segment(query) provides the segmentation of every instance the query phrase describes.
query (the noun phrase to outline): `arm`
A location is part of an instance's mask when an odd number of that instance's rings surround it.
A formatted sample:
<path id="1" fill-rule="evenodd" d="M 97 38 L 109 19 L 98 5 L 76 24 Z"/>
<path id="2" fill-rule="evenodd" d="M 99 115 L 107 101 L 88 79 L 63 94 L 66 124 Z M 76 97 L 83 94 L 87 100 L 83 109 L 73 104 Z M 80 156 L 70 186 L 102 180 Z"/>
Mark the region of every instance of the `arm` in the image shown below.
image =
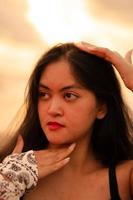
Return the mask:
<path id="1" fill-rule="evenodd" d="M 0 165 L 0 200 L 19 200 L 21 196 L 23 196 L 26 191 L 33 188 L 37 185 L 38 179 L 44 178 L 44 177 L 61 168 L 68 163 L 70 159 L 69 159 L 68 155 L 74 150 L 75 144 L 73 144 L 68 147 L 58 149 L 54 150 L 47 150 L 35 151 L 31 150 L 27 152 L 21 153 L 23 146 L 23 142 L 22 137 L 18 137 L 17 145 L 16 146 L 12 154 L 6 157 Z"/>
<path id="2" fill-rule="evenodd" d="M 85 42 L 83 42 L 75 44 L 78 48 L 82 50 L 95 55 L 103 58 L 113 64 L 114 66 L 118 71 L 125 84 L 127 88 L 133 91 L 133 65 L 131 60 L 132 50 L 131 50 L 126 54 L 125 59 L 118 53 L 110 50 L 106 48 L 100 47 L 95 46 Z"/>
<path id="3" fill-rule="evenodd" d="M 13 154 L 6 157 L 0 165 L 0 198 L 2 198 L 5 200 L 17 200 L 23 195 L 25 191 L 36 186 L 38 179 L 38 172 L 34 154 L 32 150 L 27 152 L 19 154 Z"/>

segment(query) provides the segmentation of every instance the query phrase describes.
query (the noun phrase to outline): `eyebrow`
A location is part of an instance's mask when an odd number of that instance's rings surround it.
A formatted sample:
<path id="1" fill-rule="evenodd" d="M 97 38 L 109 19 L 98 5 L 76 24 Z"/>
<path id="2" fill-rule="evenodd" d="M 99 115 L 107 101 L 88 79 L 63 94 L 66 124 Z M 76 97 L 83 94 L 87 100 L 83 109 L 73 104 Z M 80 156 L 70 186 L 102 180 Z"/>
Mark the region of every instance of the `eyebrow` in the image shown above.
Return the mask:
<path id="1" fill-rule="evenodd" d="M 73 84 L 71 85 L 67 85 L 60 89 L 61 92 L 69 89 L 83 89 L 83 87 L 79 85 Z M 48 86 L 41 83 L 39 84 L 39 88 L 42 88 L 47 90 L 51 90 Z"/>

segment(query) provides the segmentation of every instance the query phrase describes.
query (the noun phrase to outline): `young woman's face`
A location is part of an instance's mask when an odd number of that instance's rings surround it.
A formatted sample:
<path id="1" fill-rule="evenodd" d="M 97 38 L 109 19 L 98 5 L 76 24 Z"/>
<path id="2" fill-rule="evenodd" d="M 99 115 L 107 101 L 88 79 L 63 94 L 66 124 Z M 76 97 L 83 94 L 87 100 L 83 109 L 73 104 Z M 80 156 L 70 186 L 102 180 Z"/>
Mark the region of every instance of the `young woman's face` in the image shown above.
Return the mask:
<path id="1" fill-rule="evenodd" d="M 82 86 L 77 81 L 72 74 L 69 63 L 63 59 L 52 63 L 47 66 L 40 79 L 39 88 L 38 111 L 41 126 L 50 144 L 58 145 L 72 143 L 90 136 L 92 130 L 93 124 L 96 118 L 101 118 L 104 116 L 104 112 L 101 107 L 97 102 L 95 97 L 93 93 Z"/>

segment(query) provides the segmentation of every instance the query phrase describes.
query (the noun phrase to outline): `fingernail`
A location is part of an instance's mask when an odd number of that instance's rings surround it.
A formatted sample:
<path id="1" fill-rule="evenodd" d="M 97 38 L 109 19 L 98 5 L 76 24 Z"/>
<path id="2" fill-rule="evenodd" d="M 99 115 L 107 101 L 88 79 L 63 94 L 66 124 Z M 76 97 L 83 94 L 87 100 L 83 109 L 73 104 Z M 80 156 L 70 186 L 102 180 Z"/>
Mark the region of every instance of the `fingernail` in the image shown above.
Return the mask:
<path id="1" fill-rule="evenodd" d="M 89 43 L 82 41 L 81 42 L 82 45 L 87 45 L 88 47 Z"/>
<path id="2" fill-rule="evenodd" d="M 75 43 L 76 46 L 82 47 L 87 46 L 87 43 L 82 41 L 80 42 Z"/>
<path id="3" fill-rule="evenodd" d="M 74 143 L 69 146 L 69 150 L 73 150 L 75 148 L 76 144 L 77 143 Z"/>
<path id="4" fill-rule="evenodd" d="M 76 44 L 77 47 L 81 48 L 85 48 L 89 50 L 94 50 L 95 48 L 95 46 L 83 41 L 81 42 Z"/>
<path id="5" fill-rule="evenodd" d="M 64 159 L 64 163 L 66 163 L 70 161 L 70 157 L 68 157 Z"/>

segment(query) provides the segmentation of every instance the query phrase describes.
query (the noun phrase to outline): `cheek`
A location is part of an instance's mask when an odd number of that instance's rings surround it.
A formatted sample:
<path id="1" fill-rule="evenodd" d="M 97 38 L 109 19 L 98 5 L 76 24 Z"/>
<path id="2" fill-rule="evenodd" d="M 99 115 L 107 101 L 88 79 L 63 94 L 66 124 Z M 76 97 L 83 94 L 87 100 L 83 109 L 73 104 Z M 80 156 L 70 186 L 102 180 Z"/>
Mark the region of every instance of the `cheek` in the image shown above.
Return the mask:
<path id="1" fill-rule="evenodd" d="M 81 111 L 76 113 L 74 112 L 75 113 L 70 112 L 69 115 L 70 113 L 72 117 L 67 120 L 68 124 L 67 129 L 68 135 L 71 136 L 72 140 L 74 141 L 78 139 L 78 140 L 84 137 L 90 137 L 93 127 L 94 122 L 96 118 L 96 115 L 94 111 L 93 113 L 91 109 L 91 111 L 87 111 L 87 107 L 85 110 L 79 110 Z"/>
<path id="2" fill-rule="evenodd" d="M 40 101 L 38 104 L 38 114 L 40 122 L 43 121 L 46 115 L 45 112 L 46 114 L 46 109 L 42 104 Z"/>
<path id="3" fill-rule="evenodd" d="M 68 113 L 69 117 L 68 115 L 69 124 L 70 123 L 72 127 L 76 127 L 75 126 L 80 128 L 80 127 L 84 128 L 82 127 L 88 127 L 86 126 L 90 127 L 94 122 L 97 116 L 97 110 L 95 104 L 87 105 L 89 104 L 85 105 L 87 104 L 83 104 L 81 105 L 80 105 L 73 110 L 72 110 Z"/>

